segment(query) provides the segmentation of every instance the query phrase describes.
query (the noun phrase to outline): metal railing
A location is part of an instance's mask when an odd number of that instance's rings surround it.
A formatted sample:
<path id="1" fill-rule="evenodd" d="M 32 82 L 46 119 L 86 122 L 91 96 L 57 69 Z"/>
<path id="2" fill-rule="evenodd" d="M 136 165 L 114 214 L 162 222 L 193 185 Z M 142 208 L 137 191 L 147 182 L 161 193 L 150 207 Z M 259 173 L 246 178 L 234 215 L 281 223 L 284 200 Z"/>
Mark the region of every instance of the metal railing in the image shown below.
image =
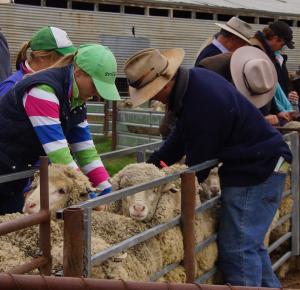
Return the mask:
<path id="1" fill-rule="evenodd" d="M 79 208 L 84 210 L 84 231 L 82 232 L 85 241 L 83 273 L 88 277 L 91 273 L 91 267 L 96 264 L 102 262 L 116 254 L 155 236 L 179 224 L 181 220 L 186 220 L 184 210 L 182 210 L 182 215 L 176 217 L 165 223 L 156 226 L 136 235 L 92 256 L 91 253 L 91 212 L 94 207 L 112 202 L 125 197 L 150 188 L 173 181 L 179 177 L 184 179 L 186 174 L 203 170 L 211 167 L 217 164 L 217 160 L 212 160 L 186 169 L 165 177 L 157 179 L 152 181 L 113 192 L 113 193 L 90 200 L 78 205 Z M 268 247 L 270 253 L 288 239 L 292 239 L 292 248 L 276 261 L 273 265 L 274 270 L 278 269 L 285 261 L 293 255 L 299 255 L 299 171 L 298 152 L 299 148 L 298 137 L 296 133 L 291 133 L 284 136 L 285 141 L 290 142 L 294 158 L 292 165 L 292 184 L 291 189 L 284 193 L 283 196 L 292 195 L 294 202 L 293 213 L 283 216 L 272 228 L 276 228 L 292 217 L 292 231 L 286 234 Z M 196 214 L 202 212 L 216 205 L 219 201 L 219 196 L 207 201 L 195 209 Z M 194 247 L 193 254 L 197 253 L 216 240 L 218 235 L 214 234 Z M 168 272 L 177 267 L 180 263 L 174 263 L 165 267 L 151 276 L 150 280 L 154 281 Z M 203 282 L 216 273 L 217 268 L 215 267 L 194 280 L 198 283 Z M 116 156 L 128 152 L 132 153 L 139 150 L 140 145 L 130 149 L 125 149 L 115 152 Z M 106 155 L 107 158 L 114 157 L 113 152 Z M 188 241 L 192 238 L 190 234 L 189 237 L 184 237 L 184 241 Z M 187 194 L 182 194 L 182 201 L 186 199 Z M 160 142 L 149 145 L 155 148 Z M 182 186 L 182 192 L 186 192 L 186 186 Z M 146 150 L 148 144 L 141 147 Z M 193 183 L 190 179 L 188 187 Z M 184 261 L 184 266 L 190 262 Z M 189 277 L 189 270 L 188 269 L 187 274 Z"/>
<path id="2" fill-rule="evenodd" d="M 21 217 L 11 221 L 5 222 L 0 224 L 0 235 L 4 235 L 16 231 L 35 225 L 39 225 L 39 233 L 40 231 L 39 239 L 41 256 L 32 260 L 28 263 L 18 266 L 8 271 L 10 273 L 23 274 L 39 268 L 42 274 L 50 275 L 51 271 L 51 261 L 50 222 L 49 200 L 48 183 L 48 157 L 40 157 L 40 187 L 41 191 L 40 206 L 41 209 L 39 213 L 34 214 Z M 0 176 L 0 183 L 11 181 L 31 176 L 35 170 L 30 170 L 7 175 Z"/>
<path id="3" fill-rule="evenodd" d="M 132 282 L 130 281 L 126 282 L 122 280 L 106 280 L 90 279 L 67 277 L 49 277 L 26 275 L 18 275 L 0 274 L 0 284 L 2 289 L 9 290 L 29 289 L 32 290 L 47 289 L 52 290 L 56 289 L 73 290 L 101 290 L 105 289 L 114 290 L 135 290 L 139 289 L 148 290 L 163 290 L 167 289 L 172 290 L 246 290 L 280 290 L 280 288 L 247 287 L 227 285 L 215 285 L 195 284 L 164 283 L 138 282 Z M 288 290 L 292 289 L 284 288 Z"/>
<path id="4" fill-rule="evenodd" d="M 110 194 L 87 201 L 78 206 L 83 210 L 82 217 L 82 229 L 83 241 L 85 241 L 84 254 L 85 258 L 84 269 L 84 275 L 89 276 L 92 265 L 104 260 L 143 241 L 179 224 L 181 217 L 177 216 L 166 223 L 158 225 L 148 230 L 120 243 L 91 257 L 91 230 L 90 226 L 91 220 L 91 211 L 93 207 L 115 201 L 119 199 L 162 184 L 167 183 L 192 172 L 200 171 L 218 164 L 216 160 L 212 160 L 192 167 L 168 176 L 153 181 L 117 191 Z M 292 248 L 276 261 L 273 265 L 274 270 L 281 266 L 287 259 L 294 255 L 299 255 L 299 203 L 299 134 L 295 133 L 290 133 L 284 136 L 285 140 L 290 142 L 294 158 L 292 165 L 291 178 L 291 190 L 285 192 L 283 196 L 291 194 L 294 201 L 294 206 L 292 214 L 288 214 L 282 217 L 276 224 L 274 228 L 282 224 L 289 219 L 292 218 L 292 230 L 276 241 L 269 247 L 269 252 L 271 252 L 287 240 L 291 239 Z M 107 153 L 101 155 L 102 159 L 112 158 L 134 153 L 142 160 L 145 158 L 145 153 L 156 149 L 162 142 L 153 143 Z M 36 224 L 43 221 L 41 227 L 45 226 L 43 232 L 50 233 L 48 222 L 50 223 L 50 215 L 44 212 L 48 209 L 45 204 L 40 207 L 44 209 L 40 213 L 27 219 L 22 218 L 22 224 Z M 0 183 L 15 180 L 33 175 L 34 169 L 22 172 L 0 176 Z M 174 263 L 165 267 L 151 277 L 151 280 L 154 281 L 176 267 L 179 263 Z M 195 209 L 197 213 L 202 212 L 207 209 L 213 207 L 218 201 L 219 197 L 215 197 Z M 195 252 L 197 252 L 216 240 L 217 235 L 213 235 L 201 243 L 195 246 Z M 48 270 L 43 273 L 49 272 L 49 258 L 47 261 L 41 257 L 31 264 L 26 270 L 36 268 L 36 265 L 47 264 Z M 195 280 L 201 283 L 214 274 L 218 270 L 214 268 Z M 0 224 L 0 234 L 6 234 L 8 230 L 4 224 Z M 41 251 L 45 253 L 48 258 L 50 252 L 46 248 Z M 69 251 L 69 257 L 71 262 L 74 252 Z M 14 223 L 13 230 L 20 227 L 18 223 Z M 77 232 L 76 237 L 80 237 L 80 232 L 76 227 Z M 77 273 L 81 268 L 80 264 L 76 269 Z M 47 188 L 42 190 L 48 194 L 48 185 Z M 77 246 L 77 256 L 81 256 Z M 45 167 L 49 164 L 42 160 Z M 13 272 L 20 273 L 20 268 Z M 50 243 L 50 238 L 45 238 L 44 241 L 48 240 Z M 183 187 L 181 191 L 186 191 Z M 70 211 L 76 212 L 75 209 Z M 72 212 L 70 215 L 72 220 Z M 64 259 L 65 263 L 68 259 Z M 24 267 L 21 269 L 23 273 Z"/>

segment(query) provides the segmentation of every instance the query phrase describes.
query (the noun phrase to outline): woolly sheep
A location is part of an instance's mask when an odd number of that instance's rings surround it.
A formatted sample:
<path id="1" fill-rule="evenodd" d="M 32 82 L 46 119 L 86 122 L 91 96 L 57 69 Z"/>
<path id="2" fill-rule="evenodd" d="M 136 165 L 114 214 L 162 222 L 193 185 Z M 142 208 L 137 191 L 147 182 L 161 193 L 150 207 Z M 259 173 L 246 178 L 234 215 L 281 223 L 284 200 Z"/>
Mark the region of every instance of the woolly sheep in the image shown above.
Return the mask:
<path id="1" fill-rule="evenodd" d="M 84 174 L 79 171 L 73 169 L 64 165 L 57 164 L 49 165 L 49 205 L 50 211 L 54 212 L 55 210 L 67 207 L 68 206 L 77 204 L 81 201 L 88 200 L 88 193 L 94 190 L 94 189 L 88 179 Z M 30 214 L 39 212 L 40 208 L 40 196 L 39 173 L 36 173 L 33 184 L 33 190 L 26 197 L 25 203 L 23 208 L 23 212 Z"/>
<path id="2" fill-rule="evenodd" d="M 134 205 L 138 205 L 141 212 L 139 215 L 145 214 L 142 220 L 150 227 L 156 224 L 164 222 L 180 213 L 180 194 L 180 182 L 177 181 L 164 187 L 166 190 L 154 190 L 136 194 L 130 199 L 127 198 L 122 201 L 122 208 L 124 213 L 136 219 L 136 214 L 130 215 L 130 209 L 134 214 Z M 111 179 L 114 190 L 123 188 L 152 180 L 156 178 L 162 177 L 176 171 L 186 168 L 184 165 L 176 165 L 159 170 L 151 164 L 140 163 L 138 164 L 132 164 L 127 166 Z M 183 260 L 183 241 L 181 232 L 178 226 L 159 235 L 160 247 L 162 253 L 164 266 Z M 216 215 L 215 210 L 210 210 L 196 217 L 196 242 L 199 243 L 207 238 L 216 231 Z M 217 248 L 215 242 L 204 251 L 198 254 L 198 258 L 209 260 L 211 265 L 215 264 L 217 257 Z M 176 281 L 186 276 L 177 269 L 175 270 L 181 278 L 177 277 Z M 175 277 L 171 273 L 165 278 L 159 279 L 168 281 L 168 277 Z M 205 270 L 203 266 L 199 267 L 199 273 Z M 197 194 L 196 204 L 200 202 Z M 154 195 L 150 198 L 146 194 Z"/>
<path id="3" fill-rule="evenodd" d="M 201 198 L 201 202 L 203 202 L 214 197 L 215 197 L 221 193 L 221 189 L 219 176 L 218 174 L 219 166 L 211 169 L 209 175 L 199 186 L 199 193 Z"/>
<path id="4" fill-rule="evenodd" d="M 118 278 L 134 280 L 146 280 L 157 271 L 168 264 L 178 262 L 183 259 L 183 246 L 182 235 L 178 226 L 168 231 L 163 233 L 126 251 L 126 256 L 120 259 L 114 257 L 92 268 L 92 276 L 100 278 Z M 163 222 L 179 214 L 178 207 L 181 201 L 176 198 L 174 203 L 174 196 L 181 196 L 179 191 L 162 193 L 157 191 L 159 197 L 156 209 L 152 216 L 152 220 L 140 222 L 129 217 L 110 212 L 93 212 L 92 217 L 92 254 L 96 252 L 130 237 L 151 227 L 155 224 Z M 62 261 L 62 232 L 59 224 L 52 220 L 52 225 L 57 230 L 53 233 L 52 250 L 54 270 L 60 270 Z M 64 207 L 69 203 L 82 200 L 87 197 L 86 190 L 88 183 L 84 187 L 85 193 L 81 195 L 79 191 L 73 196 L 68 195 L 69 190 L 68 186 L 64 186 L 60 181 L 57 186 L 53 178 L 50 194 L 57 192 L 59 188 L 63 187 L 66 194 L 60 194 L 67 197 L 58 202 L 52 203 L 52 210 L 55 210 L 55 206 Z M 199 223 L 197 234 L 202 233 L 196 238 L 198 243 L 208 237 L 213 231 L 214 220 L 200 215 L 195 223 Z M 24 250 L 25 257 L 32 257 L 32 253 L 36 253 L 37 249 L 37 230 L 36 228 L 33 235 L 28 228 L 28 235 L 31 247 Z M 63 171 L 55 166 L 49 167 L 49 176 L 57 176 L 59 181 L 64 180 L 69 184 L 69 179 L 62 176 L 69 175 L 68 171 Z M 176 269 L 167 275 L 167 277 L 172 277 L 177 281 L 186 276 L 180 270 Z M 204 256 L 214 262 L 217 256 L 216 253 L 207 252 Z M 164 171 L 160 171 L 156 168 L 154 169 L 159 171 L 158 177 L 166 175 Z M 34 201 L 33 195 L 29 195 L 27 201 Z M 56 168 L 59 172 L 58 176 L 54 174 Z M 175 278 L 173 273 L 178 273 L 179 277 Z M 170 206 L 175 206 L 176 210 L 170 208 Z M 142 178 L 139 183 L 146 181 Z M 176 183 L 169 187 L 177 186 Z M 67 204 L 63 205 L 62 200 Z M 32 207 L 28 206 L 26 208 L 30 209 Z M 204 221 L 205 226 L 201 225 Z"/>
<path id="5" fill-rule="evenodd" d="M 150 107 L 153 111 L 158 112 L 165 112 L 166 106 L 166 105 L 161 102 L 156 100 L 152 100 L 150 104 Z"/>

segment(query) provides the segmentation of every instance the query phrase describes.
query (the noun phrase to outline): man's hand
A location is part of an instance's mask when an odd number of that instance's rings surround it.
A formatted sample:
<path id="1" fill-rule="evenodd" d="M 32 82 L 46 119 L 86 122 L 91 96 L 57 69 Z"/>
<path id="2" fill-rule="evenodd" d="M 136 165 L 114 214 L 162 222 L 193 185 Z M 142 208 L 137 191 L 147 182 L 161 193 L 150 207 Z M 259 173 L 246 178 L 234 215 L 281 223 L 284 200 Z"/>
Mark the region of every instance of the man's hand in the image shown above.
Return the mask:
<path id="1" fill-rule="evenodd" d="M 277 114 L 278 118 L 281 119 L 282 119 L 288 122 L 291 120 L 291 116 L 289 112 L 281 112 Z"/>
<path id="2" fill-rule="evenodd" d="M 275 115 L 270 115 L 272 114 L 265 116 L 266 121 L 272 125 L 273 125 L 273 126 L 278 124 L 279 122 L 279 120 L 277 116 Z"/>

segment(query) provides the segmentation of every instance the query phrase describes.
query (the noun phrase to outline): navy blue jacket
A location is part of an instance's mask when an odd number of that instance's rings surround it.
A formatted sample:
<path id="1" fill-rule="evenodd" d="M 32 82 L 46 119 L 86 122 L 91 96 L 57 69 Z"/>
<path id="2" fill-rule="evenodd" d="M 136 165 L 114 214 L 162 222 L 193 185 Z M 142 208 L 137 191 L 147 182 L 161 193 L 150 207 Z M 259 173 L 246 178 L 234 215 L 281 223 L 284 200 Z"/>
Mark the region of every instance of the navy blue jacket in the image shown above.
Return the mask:
<path id="1" fill-rule="evenodd" d="M 65 135 L 75 126 L 85 120 L 86 116 L 86 109 L 85 104 L 76 110 L 71 111 L 71 105 L 68 93 L 70 82 L 70 67 L 58 68 L 45 70 L 26 77 L 15 85 L 10 91 L 0 98 L 0 172 L 7 173 L 24 170 L 36 163 L 40 155 L 45 155 L 44 150 L 39 140 L 25 111 L 23 104 L 23 99 L 24 93 L 34 86 L 41 84 L 45 84 L 50 86 L 54 89 L 60 105 L 60 120 L 63 131 Z"/>
<path id="2" fill-rule="evenodd" d="M 199 63 L 202 59 L 222 53 L 223 52 L 212 43 L 211 43 L 203 49 L 198 56 L 196 62 L 195 61 L 195 66 L 198 66 Z"/>
<path id="3" fill-rule="evenodd" d="M 189 71 L 188 83 L 184 91 L 179 92 L 175 90 L 169 101 L 174 103 L 174 99 L 179 98 L 181 103 L 181 110 L 178 110 L 178 120 L 174 130 L 160 149 L 152 154 L 148 161 L 158 166 L 161 159 L 169 166 L 179 160 L 185 154 L 187 166 L 195 165 L 204 161 L 217 158 L 224 163 L 219 172 L 222 186 L 247 186 L 259 184 L 265 180 L 271 175 L 280 156 L 291 162 L 292 158 L 291 152 L 279 132 L 266 122 L 261 113 L 226 80 L 212 71 L 200 68 L 194 68 Z M 198 178 L 201 183 L 207 176 L 207 172 L 198 174 Z M 180 81 L 177 77 L 176 84 Z"/>

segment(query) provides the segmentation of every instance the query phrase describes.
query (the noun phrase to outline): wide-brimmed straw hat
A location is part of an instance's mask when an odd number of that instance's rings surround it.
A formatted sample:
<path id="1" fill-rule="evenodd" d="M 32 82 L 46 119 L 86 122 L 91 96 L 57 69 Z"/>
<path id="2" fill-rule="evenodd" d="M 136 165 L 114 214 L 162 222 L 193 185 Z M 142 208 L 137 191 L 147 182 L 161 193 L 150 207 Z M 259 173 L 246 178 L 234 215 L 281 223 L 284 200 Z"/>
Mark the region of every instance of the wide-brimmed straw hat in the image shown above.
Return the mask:
<path id="1" fill-rule="evenodd" d="M 130 99 L 134 108 L 149 100 L 162 90 L 167 83 L 173 78 L 182 62 L 184 58 L 185 53 L 182 48 L 175 48 L 162 51 L 153 48 L 149 48 L 140 51 L 127 60 L 125 64 L 124 71 L 128 80 Z"/>
<path id="2" fill-rule="evenodd" d="M 216 25 L 225 30 L 233 34 L 242 39 L 246 42 L 250 44 L 250 43 L 249 39 L 253 36 L 252 27 L 246 22 L 236 17 L 232 17 L 231 19 L 224 24 L 222 23 L 215 23 Z"/>
<path id="3" fill-rule="evenodd" d="M 237 89 L 251 102 L 259 109 L 271 101 L 275 93 L 277 81 L 277 73 L 274 65 L 267 55 L 261 50 L 257 48 L 248 46 L 244 46 L 236 50 L 232 55 L 230 64 L 230 68 L 233 81 Z"/>

